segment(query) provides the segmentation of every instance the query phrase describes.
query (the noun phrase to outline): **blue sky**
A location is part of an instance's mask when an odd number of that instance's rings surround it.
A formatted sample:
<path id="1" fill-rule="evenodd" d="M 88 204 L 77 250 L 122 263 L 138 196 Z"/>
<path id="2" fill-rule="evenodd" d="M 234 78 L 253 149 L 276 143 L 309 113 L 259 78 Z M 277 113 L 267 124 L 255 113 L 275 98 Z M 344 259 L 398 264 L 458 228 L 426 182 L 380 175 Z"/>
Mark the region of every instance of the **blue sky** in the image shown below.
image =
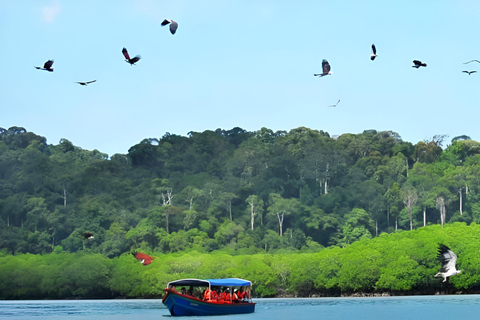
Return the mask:
<path id="1" fill-rule="evenodd" d="M 188 132 L 240 127 L 252 132 L 264 127 L 274 130 L 289 130 L 302 126 L 326 131 L 332 135 L 362 132 L 367 129 L 396 131 L 406 141 L 416 143 L 439 134 L 449 135 L 446 141 L 463 134 L 480 141 L 480 74 L 466 75 L 461 70 L 480 70 L 480 63 L 462 64 L 467 61 L 480 58 L 480 1 L 366 1 L 172 0 L 168 1 L 140 0 L 95 1 L 83 0 L 10 1 L 0 0 L 0 127 L 20 126 L 47 138 L 47 144 L 58 144 L 61 137 L 86 150 L 96 149 L 107 154 L 127 153 L 129 148 L 145 138 L 161 138 L 166 132 L 186 136 Z M 121 51 L 125 46 L 132 56 L 139 54 L 143 58 L 133 67 L 124 61 Z M 175 36 L 159 24 L 166 18 L 177 20 L 179 27 Z M 332 75 L 321 78 L 312 75 L 320 72 L 322 58 L 330 62 Z M 55 60 L 53 73 L 34 69 L 49 59 Z M 411 67 L 414 59 L 425 61 L 429 66 L 417 70 Z M 377 46 L 377 59 L 372 62 L 370 56 L 372 42 Z M 98 81 L 84 88 L 74 82 L 94 80 Z M 339 99 L 338 108 L 328 108 Z"/>

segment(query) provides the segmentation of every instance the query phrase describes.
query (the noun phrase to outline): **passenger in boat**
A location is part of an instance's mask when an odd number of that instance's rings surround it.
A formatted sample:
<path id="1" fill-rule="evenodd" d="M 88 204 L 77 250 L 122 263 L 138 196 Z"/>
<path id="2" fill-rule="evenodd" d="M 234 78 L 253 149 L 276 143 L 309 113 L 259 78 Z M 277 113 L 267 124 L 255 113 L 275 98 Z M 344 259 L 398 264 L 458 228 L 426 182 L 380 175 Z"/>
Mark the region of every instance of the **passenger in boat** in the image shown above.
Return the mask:
<path id="1" fill-rule="evenodd" d="M 245 298 L 246 292 L 242 286 L 239 291 L 237 293 L 238 299 L 241 301 L 245 300 Z"/>
<path id="2" fill-rule="evenodd" d="M 223 298 L 224 302 L 225 303 L 230 303 L 231 301 L 231 297 L 230 290 L 228 287 L 225 291 L 224 300 Z"/>
<path id="3" fill-rule="evenodd" d="M 240 301 L 238 295 L 237 296 L 238 289 L 234 289 L 232 296 L 232 302 L 234 303 L 238 303 Z"/>
<path id="4" fill-rule="evenodd" d="M 224 289 L 221 289 L 220 287 L 219 292 L 217 296 L 217 302 L 220 303 L 224 303 L 225 299 L 226 291 L 225 287 Z"/>
<path id="5" fill-rule="evenodd" d="M 210 301 L 213 299 L 213 291 L 207 288 L 204 292 L 203 296 L 203 300 Z"/>
<path id="6" fill-rule="evenodd" d="M 218 296 L 217 291 L 216 293 L 216 288 L 213 287 L 210 293 L 211 299 L 212 301 L 216 301 Z"/>
<path id="7" fill-rule="evenodd" d="M 187 293 L 186 289 L 187 288 L 183 287 L 181 289 L 181 294 L 182 294 L 186 295 Z"/>

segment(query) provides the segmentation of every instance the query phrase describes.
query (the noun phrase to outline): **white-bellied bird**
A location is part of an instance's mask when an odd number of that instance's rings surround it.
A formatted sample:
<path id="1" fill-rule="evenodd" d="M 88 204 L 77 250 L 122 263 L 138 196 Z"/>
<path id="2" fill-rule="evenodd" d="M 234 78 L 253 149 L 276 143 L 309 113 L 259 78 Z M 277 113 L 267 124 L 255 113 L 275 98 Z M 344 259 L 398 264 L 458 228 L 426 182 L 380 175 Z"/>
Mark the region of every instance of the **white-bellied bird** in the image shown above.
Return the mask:
<path id="1" fill-rule="evenodd" d="M 87 86 L 88 84 L 96 82 L 96 80 L 91 80 L 93 81 L 81 82 L 75 82 L 83 86 Z"/>
<path id="2" fill-rule="evenodd" d="M 469 75 L 473 74 L 471 73 L 475 73 L 478 71 L 473 70 L 475 71 L 462 71 L 463 73 L 467 73 Z"/>
<path id="3" fill-rule="evenodd" d="M 330 70 L 331 70 L 331 68 L 329 62 L 325 59 L 323 59 L 322 62 L 322 73 L 320 74 L 314 74 L 314 76 L 317 76 L 322 77 L 327 75 L 331 75 L 332 74 Z"/>
<path id="4" fill-rule="evenodd" d="M 426 67 L 427 65 L 426 63 L 419 60 L 413 60 L 414 66 L 411 66 L 418 69 L 420 67 Z"/>
<path id="5" fill-rule="evenodd" d="M 139 55 L 136 56 L 132 58 L 131 59 L 126 48 L 124 48 L 123 47 L 122 52 L 126 60 L 125 61 L 132 65 L 133 65 L 141 59 L 141 56 Z"/>
<path id="6" fill-rule="evenodd" d="M 438 258 L 442 264 L 441 270 L 434 277 L 442 277 L 444 278 L 443 282 L 446 282 L 449 277 L 460 273 L 462 271 L 456 269 L 457 255 L 445 245 L 439 244 L 438 254 Z"/>
<path id="7" fill-rule="evenodd" d="M 144 265 L 147 265 L 151 263 L 154 258 L 146 254 L 138 252 L 132 252 L 132 254 L 138 261 Z"/>
<path id="8" fill-rule="evenodd" d="M 43 68 L 41 67 L 37 67 L 35 66 L 36 69 L 44 70 L 46 71 L 53 72 L 53 70 L 52 66 L 54 62 L 54 60 L 47 60 L 49 61 L 45 62 Z"/>
<path id="9" fill-rule="evenodd" d="M 169 24 L 170 24 L 170 26 L 169 28 L 172 35 L 175 34 L 176 31 L 178 27 L 178 23 L 170 19 L 164 19 L 164 20 L 161 24 L 161 26 L 165 26 Z"/>
<path id="10" fill-rule="evenodd" d="M 377 56 L 376 52 L 376 48 L 374 44 L 372 44 L 372 54 L 370 55 L 371 57 L 372 62 Z"/>
<path id="11" fill-rule="evenodd" d="M 84 236 L 85 239 L 93 239 L 94 237 L 92 232 L 85 232 L 83 236 Z"/>

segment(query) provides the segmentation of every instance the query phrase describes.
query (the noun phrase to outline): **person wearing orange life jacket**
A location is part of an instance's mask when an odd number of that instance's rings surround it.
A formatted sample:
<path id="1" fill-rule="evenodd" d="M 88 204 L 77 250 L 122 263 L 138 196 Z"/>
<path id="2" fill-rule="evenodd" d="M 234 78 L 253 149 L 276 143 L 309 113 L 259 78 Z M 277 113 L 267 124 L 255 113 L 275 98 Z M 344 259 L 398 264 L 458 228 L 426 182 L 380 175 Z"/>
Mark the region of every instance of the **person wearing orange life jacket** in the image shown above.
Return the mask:
<path id="1" fill-rule="evenodd" d="M 239 302 L 239 298 L 237 294 L 238 293 L 238 289 L 234 289 L 233 293 L 232 294 L 232 301 L 233 303 L 237 303 Z"/>
<path id="2" fill-rule="evenodd" d="M 224 301 L 224 303 L 231 303 L 231 297 L 230 290 L 228 287 L 225 291 L 225 294 L 223 299 Z"/>
<path id="3" fill-rule="evenodd" d="M 243 287 L 237 292 L 237 295 L 240 301 L 243 301 L 244 300 L 246 296 L 246 292 Z"/>
<path id="4" fill-rule="evenodd" d="M 207 288 L 204 293 L 203 300 L 207 300 L 208 301 L 212 300 L 212 291 L 208 288 Z"/>

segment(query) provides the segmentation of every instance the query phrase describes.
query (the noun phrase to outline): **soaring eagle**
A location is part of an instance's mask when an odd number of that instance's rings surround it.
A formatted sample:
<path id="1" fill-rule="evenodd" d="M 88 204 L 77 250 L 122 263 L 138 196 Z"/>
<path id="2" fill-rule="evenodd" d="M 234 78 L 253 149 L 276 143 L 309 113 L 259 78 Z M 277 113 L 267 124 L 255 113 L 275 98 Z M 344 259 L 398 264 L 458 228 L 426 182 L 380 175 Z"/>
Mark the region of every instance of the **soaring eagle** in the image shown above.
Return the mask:
<path id="1" fill-rule="evenodd" d="M 419 60 L 413 60 L 414 66 L 411 66 L 418 69 L 420 67 L 426 67 L 427 65 L 426 63 Z"/>
<path id="2" fill-rule="evenodd" d="M 164 19 L 164 20 L 161 24 L 161 26 L 165 26 L 169 24 L 170 24 L 170 31 L 172 35 L 175 34 L 176 31 L 178 27 L 178 23 L 170 19 Z"/>
<path id="3" fill-rule="evenodd" d="M 122 52 L 126 60 L 124 60 L 132 65 L 133 65 L 141 59 L 141 56 L 138 55 L 131 59 L 126 48 L 124 48 L 123 47 Z"/>
<path id="4" fill-rule="evenodd" d="M 80 82 L 75 82 L 83 86 L 87 86 L 88 84 L 96 82 L 96 80 L 92 80 L 94 81 Z"/>
<path id="5" fill-rule="evenodd" d="M 154 258 L 146 254 L 138 252 L 132 252 L 132 255 L 141 263 L 145 266 L 146 265 L 150 264 Z"/>
<path id="6" fill-rule="evenodd" d="M 446 282 L 448 277 L 458 274 L 462 271 L 460 270 L 456 270 L 457 255 L 452 251 L 445 245 L 439 243 L 438 255 L 438 259 L 442 262 L 442 266 L 440 271 L 434 277 L 442 277 L 444 278 L 443 282 Z"/>
<path id="7" fill-rule="evenodd" d="M 372 54 L 370 55 L 371 57 L 372 62 L 377 56 L 376 52 L 376 48 L 374 44 L 372 44 Z"/>
<path id="8" fill-rule="evenodd" d="M 47 60 L 49 61 L 45 62 L 43 68 L 41 67 L 34 67 L 37 69 L 43 70 L 47 71 L 52 72 L 54 71 L 52 67 L 52 66 L 54 62 L 54 60 Z"/>
<path id="9" fill-rule="evenodd" d="M 322 62 L 322 73 L 320 74 L 314 74 L 314 76 L 317 76 L 322 77 L 327 75 L 331 75 L 332 74 L 330 70 L 331 68 L 329 62 L 325 59 L 323 59 Z"/>

